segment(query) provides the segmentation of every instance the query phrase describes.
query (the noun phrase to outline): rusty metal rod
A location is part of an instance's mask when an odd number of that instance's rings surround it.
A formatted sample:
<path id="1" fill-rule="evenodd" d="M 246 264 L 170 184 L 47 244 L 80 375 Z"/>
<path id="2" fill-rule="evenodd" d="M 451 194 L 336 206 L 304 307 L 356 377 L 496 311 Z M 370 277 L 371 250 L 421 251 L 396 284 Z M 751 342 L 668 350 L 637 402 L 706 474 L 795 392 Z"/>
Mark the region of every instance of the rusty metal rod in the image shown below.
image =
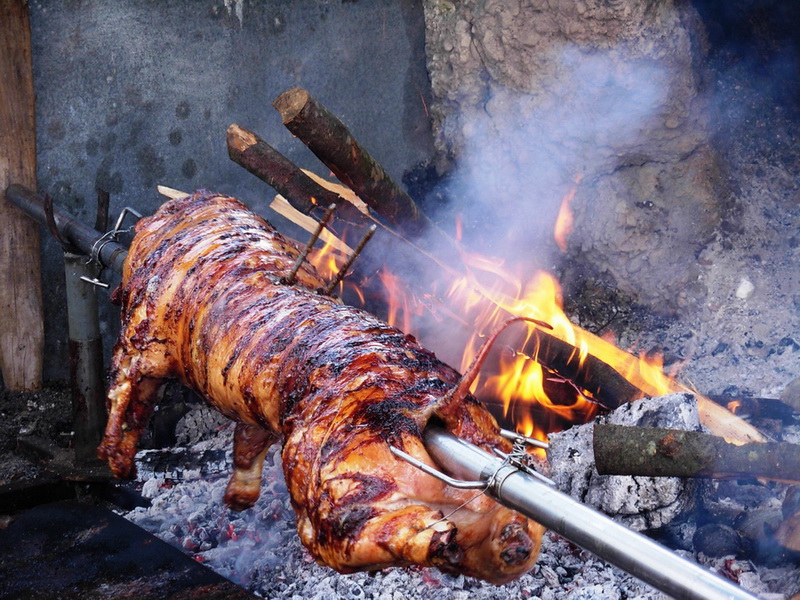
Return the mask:
<path id="1" fill-rule="evenodd" d="M 79 221 L 72 216 L 56 207 L 53 207 L 53 215 L 56 226 L 62 238 L 70 243 L 87 256 L 95 256 L 103 266 L 111 269 L 116 272 L 121 272 L 124 260 L 127 255 L 127 248 L 112 240 L 103 239 L 104 234 Z M 16 184 L 11 184 L 5 191 L 6 198 L 41 224 L 45 224 L 47 220 L 45 212 L 45 200 L 33 191 L 23 186 Z"/>
<path id="2" fill-rule="evenodd" d="M 322 232 L 329 222 L 336 208 L 336 203 L 331 203 L 322 218 L 318 223 L 308 242 L 298 257 L 291 271 L 284 279 L 284 283 L 288 285 L 293 285 L 297 273 Z"/>
<path id="3" fill-rule="evenodd" d="M 338 284 L 340 283 L 347 273 L 355 260 L 375 233 L 378 226 L 373 224 L 362 238 L 354 250 L 352 254 L 348 257 L 343 265 L 328 285 L 325 291 L 326 294 L 330 295 Z"/>

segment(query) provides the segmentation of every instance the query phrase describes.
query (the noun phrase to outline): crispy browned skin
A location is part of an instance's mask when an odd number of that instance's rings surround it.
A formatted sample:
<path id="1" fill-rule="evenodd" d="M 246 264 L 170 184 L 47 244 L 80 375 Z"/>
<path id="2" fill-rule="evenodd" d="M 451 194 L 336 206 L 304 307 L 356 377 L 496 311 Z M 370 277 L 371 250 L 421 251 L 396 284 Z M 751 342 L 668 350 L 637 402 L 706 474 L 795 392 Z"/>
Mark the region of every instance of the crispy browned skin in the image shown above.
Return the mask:
<path id="1" fill-rule="evenodd" d="M 99 452 L 118 476 L 132 477 L 137 442 L 154 406 L 158 390 L 166 378 L 176 378 L 202 395 L 211 405 L 238 423 L 234 438 L 234 470 L 225 501 L 237 510 L 251 506 L 258 497 L 263 459 L 269 444 L 284 436 L 283 463 L 301 540 L 318 561 L 342 572 L 410 564 L 431 565 L 501 584 L 528 571 L 535 561 L 543 529 L 483 495 L 451 488 L 391 455 L 391 444 L 433 466 L 421 440 L 421 431 L 435 414 L 451 432 L 484 448 L 510 450 L 491 415 L 471 396 L 443 407 L 443 397 L 458 383 L 459 375 L 410 337 L 367 313 L 315 292 L 326 283 L 306 264 L 292 286 L 279 283 L 294 263 L 300 249 L 234 199 L 199 191 L 189 198 L 167 201 L 155 215 L 138 222 L 121 283 L 122 331 L 114 350 L 108 399 L 109 421 Z"/>

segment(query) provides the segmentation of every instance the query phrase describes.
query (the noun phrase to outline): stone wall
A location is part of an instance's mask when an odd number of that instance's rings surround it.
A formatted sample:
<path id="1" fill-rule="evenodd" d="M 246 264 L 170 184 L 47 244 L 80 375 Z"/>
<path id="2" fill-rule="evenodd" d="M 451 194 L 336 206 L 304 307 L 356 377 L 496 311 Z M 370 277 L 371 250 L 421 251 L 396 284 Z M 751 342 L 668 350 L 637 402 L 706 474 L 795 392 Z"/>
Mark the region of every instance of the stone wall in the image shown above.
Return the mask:
<path id="1" fill-rule="evenodd" d="M 494 228 L 512 242 L 506 256 L 524 255 L 539 268 L 558 262 L 550 234 L 562 198 L 579 179 L 573 204 L 575 224 L 567 246 L 566 287 L 574 286 L 579 278 L 597 278 L 657 312 L 669 314 L 702 301 L 705 291 L 695 258 L 716 232 L 726 212 L 725 175 L 709 143 L 703 68 L 704 32 L 695 11 L 685 3 L 668 0 L 564 1 L 551 0 L 425 0 L 428 65 L 434 99 L 432 110 L 439 171 L 452 171 L 465 204 L 478 205 L 482 228 L 489 213 L 498 221 Z"/>

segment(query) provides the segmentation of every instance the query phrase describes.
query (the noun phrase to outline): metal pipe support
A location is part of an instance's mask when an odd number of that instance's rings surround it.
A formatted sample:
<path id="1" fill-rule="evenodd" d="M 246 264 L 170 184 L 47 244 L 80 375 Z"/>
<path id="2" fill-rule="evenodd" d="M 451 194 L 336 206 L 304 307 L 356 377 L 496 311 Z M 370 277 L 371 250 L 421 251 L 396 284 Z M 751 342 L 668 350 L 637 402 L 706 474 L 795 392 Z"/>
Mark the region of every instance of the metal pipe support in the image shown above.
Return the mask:
<path id="1" fill-rule="evenodd" d="M 93 463 L 97 461 L 96 449 L 100 442 L 106 419 L 105 393 L 102 340 L 99 324 L 96 286 L 82 278 L 93 279 L 98 275 L 99 266 L 88 260 L 86 256 L 65 252 L 65 266 L 70 369 L 73 416 L 73 446 L 77 463 Z"/>

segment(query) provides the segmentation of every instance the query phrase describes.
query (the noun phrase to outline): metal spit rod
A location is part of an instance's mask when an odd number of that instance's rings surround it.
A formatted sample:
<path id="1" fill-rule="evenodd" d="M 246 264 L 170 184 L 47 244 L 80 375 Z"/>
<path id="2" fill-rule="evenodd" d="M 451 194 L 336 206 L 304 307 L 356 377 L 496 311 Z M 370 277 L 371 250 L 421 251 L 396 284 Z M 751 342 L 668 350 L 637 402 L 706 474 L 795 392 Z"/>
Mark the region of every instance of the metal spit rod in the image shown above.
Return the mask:
<path id="1" fill-rule="evenodd" d="M 72 244 L 87 256 L 95 259 L 103 265 L 116 272 L 121 272 L 124 260 L 127 254 L 127 249 L 103 233 L 79 221 L 69 214 L 53 206 L 53 215 L 57 229 L 64 240 Z M 5 191 L 6 198 L 41 224 L 47 223 L 44 200 L 34 192 L 27 188 L 17 184 L 11 184 Z"/>
<path id="2" fill-rule="evenodd" d="M 494 482 L 488 491 L 497 501 L 525 515 L 661 591 L 677 598 L 751 600 L 756 599 L 740 587 L 681 557 L 646 537 L 629 529 L 517 468 L 440 428 L 430 427 L 425 431 L 424 442 L 427 450 L 442 467 L 453 475 L 465 480 Z M 68 214 L 54 207 L 53 211 L 56 224 L 62 237 L 109 268 L 120 273 L 127 250 L 113 240 L 103 241 L 103 234 L 78 221 Z M 44 202 L 37 194 L 19 185 L 11 185 L 6 190 L 6 197 L 40 223 L 45 223 Z"/>
<path id="3" fill-rule="evenodd" d="M 755 600 L 754 596 L 733 583 L 690 561 L 683 558 L 643 535 L 633 531 L 556 489 L 481 449 L 437 427 L 430 427 L 425 431 L 424 444 L 431 456 L 450 474 L 463 480 L 494 482 L 487 492 L 499 502 L 523 514 L 666 594 L 677 598 L 713 600 L 732 599 Z"/>

